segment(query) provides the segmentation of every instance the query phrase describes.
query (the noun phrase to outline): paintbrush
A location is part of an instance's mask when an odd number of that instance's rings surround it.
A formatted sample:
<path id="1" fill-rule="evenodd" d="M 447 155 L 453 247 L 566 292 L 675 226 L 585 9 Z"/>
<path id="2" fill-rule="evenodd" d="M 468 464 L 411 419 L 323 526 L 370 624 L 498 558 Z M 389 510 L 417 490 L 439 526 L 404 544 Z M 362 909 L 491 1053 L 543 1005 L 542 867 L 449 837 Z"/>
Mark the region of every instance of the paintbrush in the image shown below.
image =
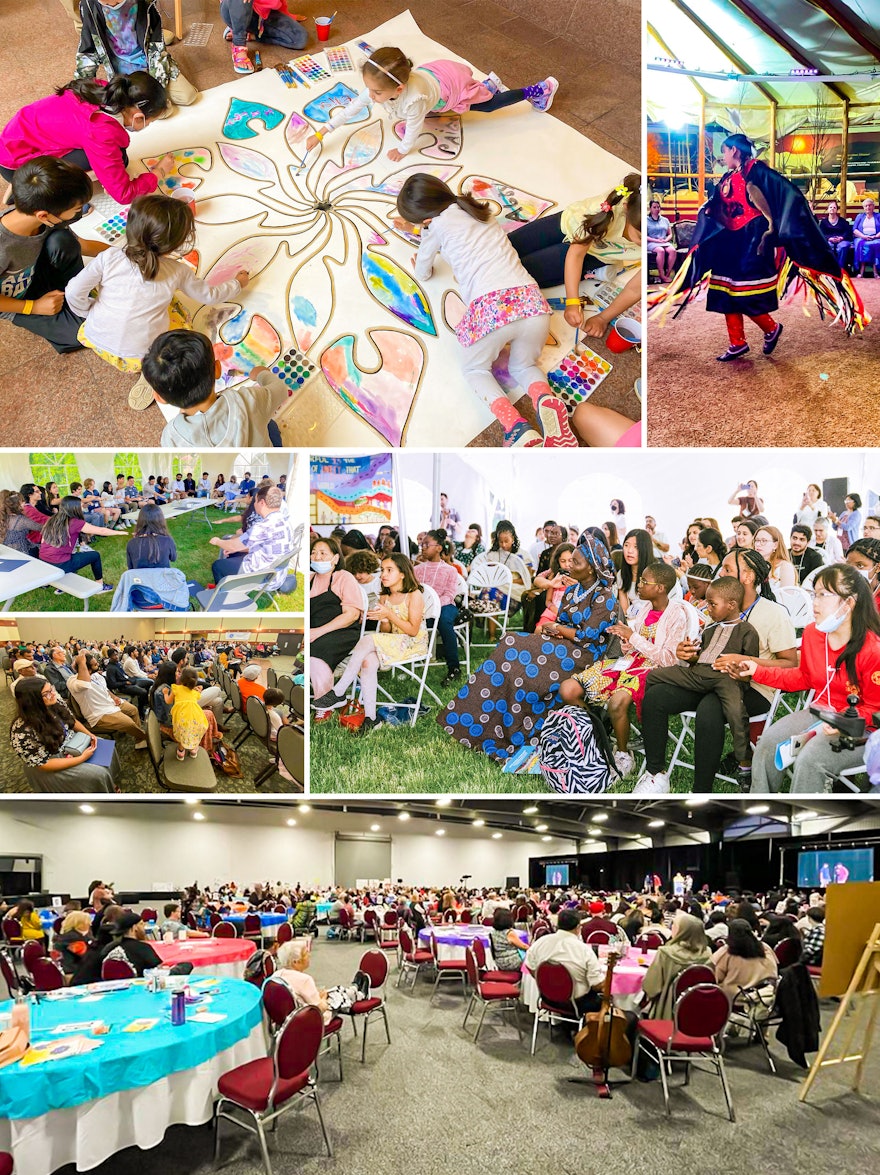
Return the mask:
<path id="1" fill-rule="evenodd" d="M 259 51 L 255 49 L 254 54 L 254 59 L 255 71 L 261 71 L 262 69 L 261 55 Z"/>
<path id="2" fill-rule="evenodd" d="M 305 88 L 311 88 L 310 85 L 303 75 L 302 77 L 299 72 L 293 68 L 292 64 L 289 69 L 297 81 L 301 83 Z"/>

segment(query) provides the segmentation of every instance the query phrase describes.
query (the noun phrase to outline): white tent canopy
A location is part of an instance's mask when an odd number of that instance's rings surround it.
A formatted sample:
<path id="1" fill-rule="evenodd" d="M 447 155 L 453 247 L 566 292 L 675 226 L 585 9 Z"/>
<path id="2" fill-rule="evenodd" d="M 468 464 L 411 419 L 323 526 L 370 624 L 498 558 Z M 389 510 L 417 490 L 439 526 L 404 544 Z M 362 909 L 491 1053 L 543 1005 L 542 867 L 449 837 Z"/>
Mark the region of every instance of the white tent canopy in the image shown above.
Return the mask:
<path id="1" fill-rule="evenodd" d="M 183 475 L 188 471 L 209 472 L 212 482 L 221 472 L 227 480 L 234 473 L 239 477 L 248 470 L 258 479 L 266 473 L 275 480 L 287 473 L 290 481 L 291 454 L 270 449 L 265 451 L 229 452 L 210 451 L 198 454 L 183 454 L 170 450 L 138 452 L 124 455 L 136 458 L 144 479 L 150 476 L 174 476 L 179 470 Z M 18 489 L 23 483 L 42 480 L 35 470 L 56 469 L 48 475 L 52 480 L 62 481 L 62 470 L 71 467 L 61 459 L 68 457 L 70 453 L 34 453 L 26 451 L 3 450 L 0 454 L 0 489 Z M 105 450 L 75 451 L 75 480 L 95 479 L 99 487 L 106 479 L 115 482 L 115 453 Z"/>
<path id="2" fill-rule="evenodd" d="M 768 518 L 786 534 L 808 483 L 847 477 L 849 491 L 858 492 L 867 508 L 875 509 L 880 489 L 880 455 L 872 450 L 733 449 L 720 452 L 696 449 L 647 451 L 623 457 L 614 451 L 530 453 L 476 449 L 435 454 L 399 453 L 395 458 L 404 500 L 406 524 L 411 537 L 435 524 L 440 492 L 446 492 L 465 524 L 478 521 L 486 535 L 500 516 L 512 519 L 524 546 L 532 543 L 536 528 L 550 517 L 564 525 L 600 525 L 610 518 L 610 499 L 623 500 L 629 527 L 643 526 L 646 511 L 656 517 L 659 529 L 667 534 L 674 554 L 689 522 L 697 515 L 717 517 L 726 536 L 735 509 L 727 503 L 737 486 L 750 479 L 757 480 Z M 397 499 L 391 508 L 394 523 L 399 519 Z"/>

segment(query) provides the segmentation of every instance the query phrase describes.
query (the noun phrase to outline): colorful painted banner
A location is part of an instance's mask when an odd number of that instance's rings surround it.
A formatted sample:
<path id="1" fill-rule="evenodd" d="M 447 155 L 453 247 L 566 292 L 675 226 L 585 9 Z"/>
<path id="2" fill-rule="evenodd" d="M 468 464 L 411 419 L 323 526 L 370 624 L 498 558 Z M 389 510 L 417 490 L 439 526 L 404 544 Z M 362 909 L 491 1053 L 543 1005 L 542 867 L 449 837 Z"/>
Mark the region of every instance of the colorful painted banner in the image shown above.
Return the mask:
<path id="1" fill-rule="evenodd" d="M 391 516 L 392 492 L 392 455 L 388 453 L 365 457 L 312 457 L 310 463 L 310 499 L 312 524 L 340 524 L 358 527 L 363 523 L 389 523 Z"/>

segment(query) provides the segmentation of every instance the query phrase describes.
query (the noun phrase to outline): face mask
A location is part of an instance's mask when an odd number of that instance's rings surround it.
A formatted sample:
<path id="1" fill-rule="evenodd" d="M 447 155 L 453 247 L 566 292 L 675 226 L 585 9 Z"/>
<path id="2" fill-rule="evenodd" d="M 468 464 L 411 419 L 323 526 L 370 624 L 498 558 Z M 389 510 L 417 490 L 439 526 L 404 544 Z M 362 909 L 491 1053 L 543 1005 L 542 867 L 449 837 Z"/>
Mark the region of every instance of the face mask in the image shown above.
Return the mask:
<path id="1" fill-rule="evenodd" d="M 870 582 L 874 574 L 874 570 L 859 568 L 857 572 Z"/>
<path id="2" fill-rule="evenodd" d="M 846 609 L 841 610 L 839 609 L 829 616 L 820 621 L 816 622 L 816 629 L 820 632 L 827 635 L 835 632 L 841 627 L 845 620 L 847 615 Z"/>
<path id="3" fill-rule="evenodd" d="M 329 573 L 332 569 L 333 565 L 331 561 L 317 561 L 313 560 L 310 564 L 312 570 L 319 574 Z"/>

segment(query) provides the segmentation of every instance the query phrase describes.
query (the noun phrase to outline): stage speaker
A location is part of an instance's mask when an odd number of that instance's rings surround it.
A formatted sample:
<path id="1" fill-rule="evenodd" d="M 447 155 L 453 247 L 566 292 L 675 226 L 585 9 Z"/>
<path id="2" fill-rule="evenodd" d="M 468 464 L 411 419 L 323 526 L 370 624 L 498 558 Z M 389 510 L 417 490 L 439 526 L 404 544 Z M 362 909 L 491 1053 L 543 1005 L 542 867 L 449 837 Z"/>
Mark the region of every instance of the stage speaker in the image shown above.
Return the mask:
<path id="1" fill-rule="evenodd" d="M 508 889 L 515 888 L 519 888 L 520 884 L 520 880 L 519 876 L 507 876 L 506 881 L 505 888 Z"/>
<path id="2" fill-rule="evenodd" d="M 741 889 L 739 871 L 726 871 L 724 887 L 725 890 L 736 889 Z"/>
<path id="3" fill-rule="evenodd" d="M 831 511 L 836 514 L 841 513 L 845 508 L 844 500 L 849 492 L 847 476 L 839 478 L 832 478 L 823 480 L 822 485 L 823 496 Z"/>

